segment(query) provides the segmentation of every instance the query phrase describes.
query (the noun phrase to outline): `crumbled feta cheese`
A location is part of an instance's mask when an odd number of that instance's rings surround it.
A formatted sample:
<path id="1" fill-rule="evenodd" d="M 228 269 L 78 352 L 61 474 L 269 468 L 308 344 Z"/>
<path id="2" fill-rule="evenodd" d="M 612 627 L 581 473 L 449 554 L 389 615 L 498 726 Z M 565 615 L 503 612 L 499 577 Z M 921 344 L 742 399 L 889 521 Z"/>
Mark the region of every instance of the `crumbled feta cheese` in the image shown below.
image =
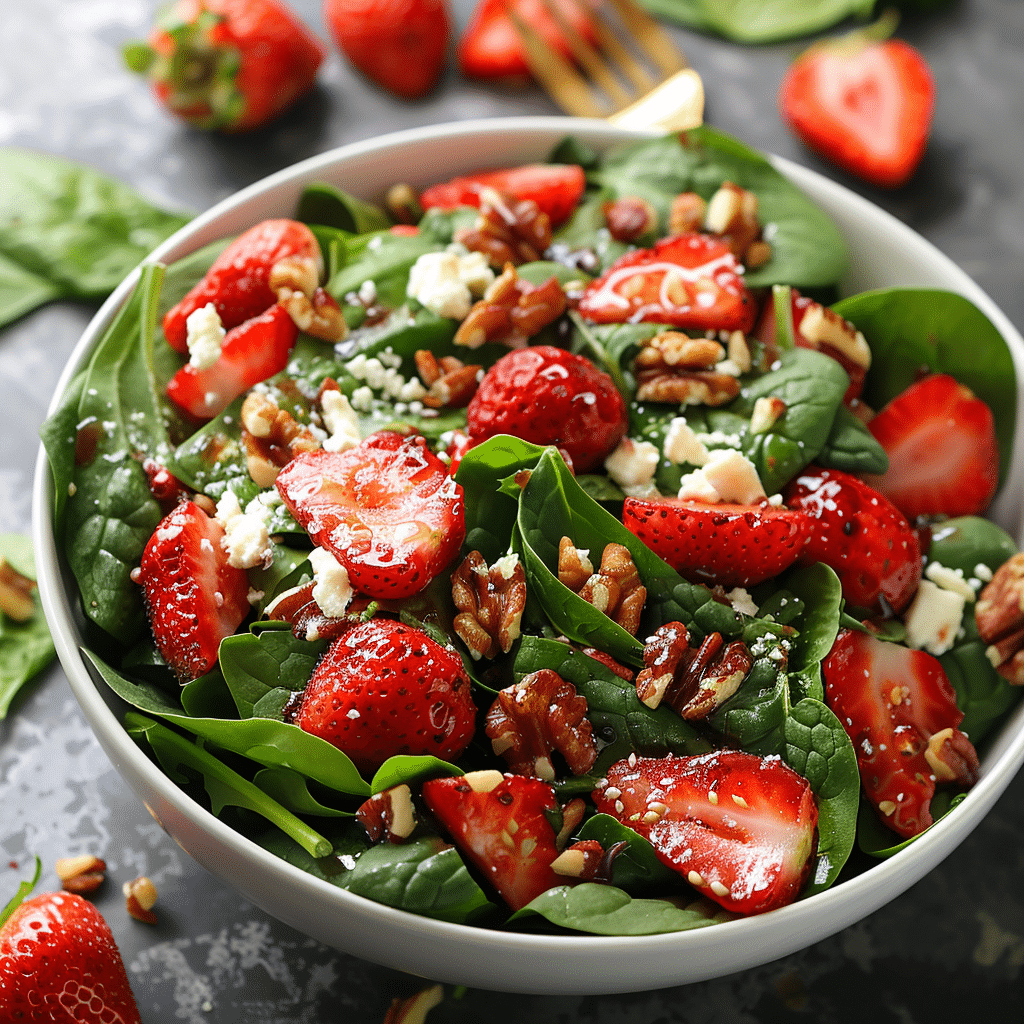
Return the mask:
<path id="1" fill-rule="evenodd" d="M 733 449 L 717 449 L 710 452 L 707 463 L 693 472 L 683 476 L 678 494 L 679 499 L 697 500 L 714 503 L 733 503 L 751 505 L 763 500 L 766 496 L 755 467 L 745 456 Z"/>
<path id="2" fill-rule="evenodd" d="M 699 439 L 683 417 L 673 417 L 670 421 L 663 445 L 663 453 L 666 459 L 675 464 L 688 464 L 700 467 L 707 462 L 709 455 L 708 449 Z"/>
<path id="3" fill-rule="evenodd" d="M 460 320 L 468 315 L 474 294 L 481 295 L 495 278 L 482 253 L 470 252 L 463 255 L 450 251 L 425 253 L 421 255 L 411 269 L 406 294 L 440 316 Z"/>
<path id="4" fill-rule="evenodd" d="M 190 313 L 186 321 L 187 335 L 187 347 L 190 354 L 189 363 L 197 370 L 207 369 L 216 364 L 221 355 L 223 339 L 226 333 L 216 308 L 212 302 Z"/>
<path id="5" fill-rule="evenodd" d="M 260 566 L 267 567 L 273 562 L 274 546 L 269 536 L 265 515 L 243 512 L 235 492 L 229 488 L 223 494 L 217 503 L 216 518 L 225 531 L 220 544 L 228 556 L 228 563 L 235 568 L 248 569 Z"/>
<path id="6" fill-rule="evenodd" d="M 937 562 L 929 562 L 924 571 L 924 576 L 940 588 L 962 595 L 966 601 L 974 602 L 976 596 L 974 589 L 964 576 L 962 570 L 949 568 Z"/>
<path id="7" fill-rule="evenodd" d="M 992 569 L 984 563 L 978 563 L 974 568 L 974 576 L 979 580 L 983 582 L 990 582 L 993 577 Z"/>
<path id="8" fill-rule="evenodd" d="M 329 435 L 323 443 L 324 450 L 334 452 L 341 452 L 357 446 L 361 440 L 357 414 L 346 396 L 340 390 L 330 389 L 323 392 L 321 399 L 322 417 Z"/>
<path id="9" fill-rule="evenodd" d="M 627 437 L 622 440 L 617 447 L 604 461 L 604 467 L 610 478 L 621 487 L 644 485 L 652 480 L 660 460 L 659 450 L 654 444 L 644 441 L 636 441 Z"/>
<path id="10" fill-rule="evenodd" d="M 347 571 L 330 552 L 322 548 L 315 547 L 308 556 L 314 575 L 315 584 L 312 593 L 312 597 L 322 612 L 329 617 L 340 617 L 344 615 L 354 594 Z"/>
<path id="11" fill-rule="evenodd" d="M 904 618 L 907 633 L 906 640 L 909 646 L 918 649 L 923 649 L 936 656 L 946 652 L 953 646 L 960 626 L 965 605 L 965 597 L 960 593 L 942 588 L 923 578 L 914 599 Z"/>
<path id="12" fill-rule="evenodd" d="M 729 600 L 734 610 L 739 613 L 750 616 L 756 616 L 758 611 L 758 607 L 747 590 L 741 587 L 737 587 L 727 592 L 726 596 Z"/>
<path id="13" fill-rule="evenodd" d="M 358 411 L 367 412 L 371 409 L 374 398 L 373 391 L 369 386 L 364 385 L 355 389 L 351 397 L 350 402 L 351 406 Z"/>

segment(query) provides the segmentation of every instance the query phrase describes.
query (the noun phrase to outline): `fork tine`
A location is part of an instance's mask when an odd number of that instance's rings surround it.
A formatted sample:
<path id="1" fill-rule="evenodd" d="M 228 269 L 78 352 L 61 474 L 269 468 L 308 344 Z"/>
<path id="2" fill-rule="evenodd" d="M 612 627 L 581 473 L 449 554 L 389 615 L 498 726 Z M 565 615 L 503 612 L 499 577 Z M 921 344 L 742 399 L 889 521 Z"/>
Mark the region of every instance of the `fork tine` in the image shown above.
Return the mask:
<path id="1" fill-rule="evenodd" d="M 621 42 L 613 29 L 597 9 L 590 8 L 591 21 L 595 29 L 601 48 L 615 61 L 641 95 L 654 87 L 655 82 L 647 71 Z"/>
<path id="2" fill-rule="evenodd" d="M 687 62 L 668 35 L 654 19 L 630 0 L 608 0 L 640 47 L 645 51 L 666 76 L 687 67 Z"/>
<path id="3" fill-rule="evenodd" d="M 558 4 L 551 0 L 541 0 L 567 41 L 575 59 L 608 96 L 616 107 L 620 107 L 631 102 L 631 97 L 623 87 L 600 56 L 565 17 Z"/>

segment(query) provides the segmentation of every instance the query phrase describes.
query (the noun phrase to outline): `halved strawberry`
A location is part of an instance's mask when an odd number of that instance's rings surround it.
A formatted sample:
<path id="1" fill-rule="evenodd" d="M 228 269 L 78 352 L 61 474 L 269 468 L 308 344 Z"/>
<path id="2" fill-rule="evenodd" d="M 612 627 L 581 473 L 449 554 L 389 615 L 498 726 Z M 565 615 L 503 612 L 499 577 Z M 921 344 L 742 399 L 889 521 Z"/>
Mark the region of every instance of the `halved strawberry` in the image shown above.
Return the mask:
<path id="1" fill-rule="evenodd" d="M 497 170 L 459 177 L 427 188 L 420 196 L 420 203 L 426 209 L 434 207 L 447 210 L 462 206 L 479 206 L 481 189 L 491 188 L 518 201 L 533 200 L 542 212 L 548 215 L 553 225 L 559 224 L 571 215 L 584 191 L 586 183 L 583 169 L 577 165 L 551 164 L 531 164 L 508 169 Z"/>
<path id="2" fill-rule="evenodd" d="M 887 472 L 879 476 L 866 476 L 866 480 L 911 520 L 919 516 L 958 516 L 982 514 L 995 494 L 999 476 L 999 454 L 991 409 L 965 386 L 947 374 L 933 374 L 918 381 L 890 401 L 867 425 L 890 458 Z"/>
<path id="3" fill-rule="evenodd" d="M 422 797 L 430 811 L 449 834 L 453 842 L 481 872 L 513 910 L 518 910 L 552 887 L 569 884 L 572 880 L 553 871 L 550 864 L 558 855 L 555 830 L 551 822 L 560 816 L 561 810 L 553 789 L 539 779 L 487 770 L 456 777 L 430 780 L 423 784 Z"/>
<path id="4" fill-rule="evenodd" d="M 380 599 L 407 597 L 422 590 L 457 555 L 465 535 L 465 514 L 462 489 L 449 474 L 447 466 L 431 452 L 422 436 L 406 437 L 396 432 L 382 431 L 368 437 L 355 447 L 340 453 L 319 450 L 298 455 L 279 473 L 276 483 L 282 499 L 316 544 L 330 550 L 347 570 L 353 587 L 367 596 Z"/>
<path id="5" fill-rule="evenodd" d="M 678 872 L 705 896 L 732 911 L 745 914 L 762 913 L 794 901 L 806 879 L 816 845 L 817 808 L 809 783 L 777 757 L 764 758 L 742 751 L 722 750 L 703 755 L 632 758 L 613 764 L 606 773 L 608 784 L 592 793 L 599 812 L 610 814 L 649 840 L 660 860 Z"/>
<path id="6" fill-rule="evenodd" d="M 978 757 L 969 739 L 957 729 L 964 716 L 957 706 L 955 692 L 938 660 L 932 655 L 855 630 L 842 629 L 822 666 L 827 702 L 842 723 L 855 748 L 864 791 L 885 825 L 906 838 L 917 834 L 933 823 L 929 805 L 938 784 L 949 782 L 966 789 L 976 783 L 979 773 Z"/>
<path id="7" fill-rule="evenodd" d="M 164 335 L 171 347 L 183 354 L 187 352 L 187 319 L 192 312 L 210 303 L 214 305 L 224 328 L 229 330 L 264 312 L 278 300 L 270 285 L 270 272 L 274 265 L 286 257 L 310 258 L 318 268 L 322 266 L 322 258 L 317 240 L 310 229 L 300 222 L 286 219 L 262 221 L 235 239 L 216 260 L 205 275 L 163 318 Z"/>
<path id="8" fill-rule="evenodd" d="M 183 502 L 159 523 L 144 551 L 139 568 L 132 578 L 142 585 L 148 617 L 157 649 L 181 680 L 189 680 L 205 673 L 216 663 L 220 641 L 235 632 L 250 610 L 248 599 L 249 585 L 245 571 L 232 567 L 221 544 L 224 533 L 222 526 L 191 501 Z"/>
<path id="9" fill-rule="evenodd" d="M 821 469 L 811 466 L 790 483 L 782 494 L 789 508 L 802 510 L 812 518 L 811 532 L 799 560 L 805 564 L 820 561 L 831 567 L 840 578 L 844 598 L 849 604 L 881 614 L 899 613 L 908 605 L 917 589 L 922 573 L 919 537 L 898 509 L 887 498 L 859 479 L 836 469 Z"/>
<path id="10" fill-rule="evenodd" d="M 792 564 L 800 554 L 810 534 L 811 520 L 804 512 L 764 503 L 760 505 L 714 504 L 671 498 L 653 499 L 626 497 L 623 509 L 623 524 L 681 575 L 692 581 L 727 586 L 751 586 L 778 575 Z"/>
<path id="11" fill-rule="evenodd" d="M 198 369 L 189 362 L 179 370 L 167 385 L 167 396 L 197 419 L 209 419 L 219 414 L 237 397 L 255 385 L 284 369 L 298 335 L 298 329 L 285 307 L 275 304 L 264 312 L 233 328 L 225 335 L 219 360 L 207 369 Z"/>
<path id="12" fill-rule="evenodd" d="M 596 323 L 652 322 L 669 324 L 679 328 L 701 330 L 752 330 L 757 314 L 756 304 L 745 287 L 739 262 L 721 238 L 697 233 L 686 233 L 660 240 L 653 248 L 631 251 L 620 258 L 599 278 L 589 283 L 578 305 L 578 312 L 586 319 Z"/>

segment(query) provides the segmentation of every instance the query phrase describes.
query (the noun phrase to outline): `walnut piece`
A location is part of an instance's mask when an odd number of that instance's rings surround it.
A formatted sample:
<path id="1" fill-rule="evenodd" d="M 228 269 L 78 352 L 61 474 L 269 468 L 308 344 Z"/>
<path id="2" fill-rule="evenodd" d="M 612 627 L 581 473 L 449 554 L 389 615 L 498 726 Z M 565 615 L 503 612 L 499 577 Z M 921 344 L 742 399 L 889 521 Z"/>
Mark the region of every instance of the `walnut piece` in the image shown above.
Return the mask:
<path id="1" fill-rule="evenodd" d="M 409 838 L 417 825 L 417 817 L 409 786 L 404 783 L 373 795 L 360 806 L 355 815 L 356 819 L 365 829 L 372 843 L 401 843 Z"/>
<path id="2" fill-rule="evenodd" d="M 246 451 L 247 468 L 252 479 L 263 489 L 272 487 L 279 471 L 297 454 L 314 450 L 320 447 L 320 442 L 311 431 L 300 423 L 286 410 L 281 409 L 268 394 L 254 391 L 249 393 L 243 403 L 241 411 L 242 440 Z"/>
<path id="3" fill-rule="evenodd" d="M 495 754 L 506 759 L 510 772 L 551 781 L 556 777 L 550 754 L 557 749 L 574 775 L 585 774 L 597 760 L 597 750 L 587 712 L 587 702 L 574 686 L 550 669 L 542 669 L 524 677 L 517 683 L 500 691 L 486 716 L 486 731 Z"/>
<path id="4" fill-rule="evenodd" d="M 453 621 L 454 630 L 466 644 L 474 659 L 493 658 L 500 653 L 507 653 L 520 634 L 520 625 L 527 595 L 524 569 L 516 555 L 505 556 L 489 568 L 480 553 L 474 550 L 469 553 L 452 576 L 452 597 L 458 612 Z"/>
<path id="5" fill-rule="evenodd" d="M 483 369 L 479 364 L 465 364 L 454 356 L 442 356 L 439 360 L 429 349 L 415 351 L 415 362 L 419 376 L 428 390 L 423 399 L 423 404 L 432 408 L 461 408 L 466 406 L 476 392 Z"/>
<path id="6" fill-rule="evenodd" d="M 704 338 L 692 338 L 684 333 L 670 330 L 662 332 L 644 342 L 634 361 L 634 369 L 637 382 L 637 400 L 696 405 L 720 406 L 729 402 L 739 394 L 741 384 L 735 375 L 715 368 L 726 357 L 726 350 L 715 340 Z"/>
<path id="7" fill-rule="evenodd" d="M 719 632 L 711 633 L 696 647 L 690 645 L 688 629 L 681 622 L 671 622 L 660 627 L 646 643 L 643 655 L 644 667 L 636 677 L 637 697 L 648 707 L 654 709 L 664 702 L 685 719 L 692 720 L 705 718 L 736 692 L 752 667 L 753 659 L 745 644 L 738 640 L 725 644 Z"/>
<path id="8" fill-rule="evenodd" d="M 986 654 L 1001 676 L 1014 685 L 1024 685 L 1024 551 L 1013 556 L 995 572 L 992 579 L 980 593 L 975 609 L 976 622 L 980 636 L 987 645 Z"/>
<path id="9" fill-rule="evenodd" d="M 577 549 L 571 539 L 563 536 L 559 545 L 558 577 L 562 583 L 634 636 L 638 630 L 647 592 L 641 581 L 636 566 L 628 549 L 618 544 L 608 544 L 604 548 L 599 569 L 595 572 L 587 549 Z"/>
<path id="10" fill-rule="evenodd" d="M 337 342 L 347 335 L 347 327 L 339 306 L 332 296 L 319 286 L 319 266 L 313 258 L 292 255 L 279 260 L 271 269 L 269 277 L 269 286 L 298 328 L 305 333 L 325 341 Z"/>
<path id="11" fill-rule="evenodd" d="M 539 260 L 551 244 L 552 234 L 550 219 L 533 200 L 515 200 L 490 188 L 484 188 L 480 194 L 479 216 L 473 227 L 457 230 L 453 239 L 472 251 L 479 251 L 486 256 L 491 266 L 497 269 L 509 264 L 518 265 Z"/>

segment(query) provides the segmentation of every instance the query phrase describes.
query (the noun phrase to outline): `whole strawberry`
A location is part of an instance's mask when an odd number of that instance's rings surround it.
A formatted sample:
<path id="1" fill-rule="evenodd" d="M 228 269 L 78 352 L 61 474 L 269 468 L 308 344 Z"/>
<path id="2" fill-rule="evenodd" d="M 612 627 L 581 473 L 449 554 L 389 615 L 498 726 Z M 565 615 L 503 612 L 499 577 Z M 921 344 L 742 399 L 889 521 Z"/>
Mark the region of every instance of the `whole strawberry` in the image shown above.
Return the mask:
<path id="1" fill-rule="evenodd" d="M 499 434 L 510 434 L 537 444 L 559 446 L 569 453 L 576 471 L 587 472 L 596 469 L 618 444 L 628 428 L 628 414 L 625 401 L 609 376 L 585 358 L 553 346 L 539 345 L 510 352 L 497 361 L 485 375 L 468 407 L 468 431 L 476 441 Z"/>
<path id="2" fill-rule="evenodd" d="M 280 0 L 178 0 L 161 13 L 146 43 L 133 43 L 125 48 L 125 60 L 130 69 L 148 77 L 159 100 L 168 110 L 193 125 L 202 129 L 238 132 L 256 128 L 273 119 L 311 88 L 326 52 L 322 44 Z"/>
<path id="3" fill-rule="evenodd" d="M 443 68 L 451 32 L 446 0 L 324 0 L 324 16 L 337 45 L 360 71 L 394 94 L 409 99 L 421 97 L 435 84 Z"/>
<path id="4" fill-rule="evenodd" d="M 443 759 L 457 758 L 467 747 L 474 733 L 476 710 L 470 694 L 470 682 L 458 653 L 437 643 L 420 629 L 390 619 L 373 619 L 352 628 L 332 643 L 308 682 L 293 721 L 305 731 L 321 737 L 345 752 L 363 773 L 372 773 L 389 757 L 400 754 L 433 755 Z"/>
<path id="5" fill-rule="evenodd" d="M 76 1021 L 92 1024 L 140 1024 L 141 1019 L 129 985 L 126 971 L 109 927 L 97 909 L 78 894 L 59 892 L 39 895 L 22 903 L 0 928 L 0 1020 L 7 1022 L 34 1022 Z"/>

